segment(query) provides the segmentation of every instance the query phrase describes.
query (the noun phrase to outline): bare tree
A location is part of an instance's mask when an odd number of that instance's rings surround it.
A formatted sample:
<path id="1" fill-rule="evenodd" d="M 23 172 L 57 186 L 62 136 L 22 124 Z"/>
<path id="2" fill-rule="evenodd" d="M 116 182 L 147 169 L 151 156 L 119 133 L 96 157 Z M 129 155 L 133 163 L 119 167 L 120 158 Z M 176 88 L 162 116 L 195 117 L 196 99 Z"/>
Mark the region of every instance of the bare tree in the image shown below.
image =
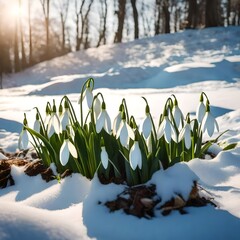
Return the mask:
<path id="1" fill-rule="evenodd" d="M 156 0 L 155 3 L 155 35 L 156 35 L 160 34 L 161 30 L 161 26 L 160 28 L 161 24 L 161 2 L 160 0 Z"/>
<path id="2" fill-rule="evenodd" d="M 205 27 L 215 27 L 223 25 L 221 24 L 220 9 L 220 0 L 206 0 L 206 8 L 205 23 Z"/>
<path id="3" fill-rule="evenodd" d="M 164 32 L 162 33 L 170 33 L 170 19 L 169 4 L 169 0 L 164 0 L 162 4 L 163 18 L 163 30 Z"/>
<path id="4" fill-rule="evenodd" d="M 137 39 L 139 38 L 139 30 L 138 15 L 138 11 L 136 5 L 136 1 L 138 0 L 131 0 L 131 3 L 133 11 L 134 27 L 134 38 Z"/>
<path id="5" fill-rule="evenodd" d="M 82 0 L 81 4 L 82 5 L 78 6 L 78 0 L 75 0 L 75 6 L 76 24 L 76 51 L 80 50 L 81 44 L 83 44 L 84 36 L 84 34 L 88 33 L 88 17 L 91 10 L 91 7 L 94 1 L 95 0 L 90 0 L 87 7 L 87 9 L 84 13 L 84 6 L 86 2 L 86 0 Z M 81 17 L 81 29 L 80 31 L 79 25 L 80 19 Z M 88 38 L 88 36 L 85 36 L 85 42 Z M 86 42 L 85 45 L 86 47 Z"/>
<path id="6" fill-rule="evenodd" d="M 22 24 L 22 1 L 20 0 L 18 1 L 19 7 L 19 21 L 18 19 L 19 23 L 20 38 L 21 46 L 21 69 L 25 69 L 27 65 L 26 55 L 25 51 L 24 42 L 23 25 Z"/>
<path id="7" fill-rule="evenodd" d="M 44 16 L 45 22 L 46 39 L 46 49 L 45 53 L 47 60 L 49 57 L 49 52 L 50 48 L 49 50 L 50 34 L 50 16 L 49 18 L 50 14 L 50 0 L 40 0 L 40 1 L 42 8 Z"/>
<path id="8" fill-rule="evenodd" d="M 108 14 L 107 8 L 108 10 L 107 0 L 101 0 L 100 2 L 101 6 L 100 19 L 100 30 L 99 39 L 97 45 L 98 48 L 103 40 L 103 42 L 104 46 L 106 43 L 106 37 L 107 21 L 107 12 Z"/>
<path id="9" fill-rule="evenodd" d="M 197 26 L 198 11 L 198 7 L 197 0 L 190 0 L 186 1 L 188 2 L 188 11 L 187 24 L 187 28 L 196 28 Z"/>
<path id="10" fill-rule="evenodd" d="M 30 67 L 33 63 L 33 50 L 32 35 L 32 30 L 31 15 L 31 5 L 32 1 L 30 0 L 28 0 L 28 24 L 29 40 L 29 58 L 28 62 Z"/>
<path id="11" fill-rule="evenodd" d="M 15 17 L 14 34 L 14 70 L 15 72 L 19 72 L 20 70 L 20 66 L 19 49 L 19 45 L 18 28 L 18 18 L 16 15 Z"/>
<path id="12" fill-rule="evenodd" d="M 118 9 L 115 13 L 117 14 L 118 18 L 118 26 L 117 31 L 115 35 L 114 41 L 115 43 L 119 43 L 122 42 L 122 37 L 123 33 L 124 23 L 126 11 L 126 0 L 118 0 Z"/>
<path id="13" fill-rule="evenodd" d="M 66 49 L 65 45 L 66 43 L 66 21 L 68 16 L 69 8 L 69 0 L 58 0 L 58 9 L 60 17 L 61 23 L 62 38 L 61 43 L 62 53 L 64 53 Z"/>

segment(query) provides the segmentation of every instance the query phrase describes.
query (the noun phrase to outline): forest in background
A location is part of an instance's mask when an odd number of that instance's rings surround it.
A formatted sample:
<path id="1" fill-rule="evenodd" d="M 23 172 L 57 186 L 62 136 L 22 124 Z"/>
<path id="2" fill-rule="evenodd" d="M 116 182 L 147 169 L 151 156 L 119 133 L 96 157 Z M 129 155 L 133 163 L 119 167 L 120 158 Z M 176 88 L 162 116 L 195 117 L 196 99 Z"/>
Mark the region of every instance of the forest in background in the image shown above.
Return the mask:
<path id="1" fill-rule="evenodd" d="M 0 84 L 4 74 L 18 72 L 37 63 L 71 52 L 107 44 L 125 42 L 140 38 L 149 37 L 160 34 L 177 32 L 184 29 L 194 29 L 206 27 L 227 26 L 231 25 L 240 26 L 240 0 L 146 0 L 33 0 L 0 0 Z"/>

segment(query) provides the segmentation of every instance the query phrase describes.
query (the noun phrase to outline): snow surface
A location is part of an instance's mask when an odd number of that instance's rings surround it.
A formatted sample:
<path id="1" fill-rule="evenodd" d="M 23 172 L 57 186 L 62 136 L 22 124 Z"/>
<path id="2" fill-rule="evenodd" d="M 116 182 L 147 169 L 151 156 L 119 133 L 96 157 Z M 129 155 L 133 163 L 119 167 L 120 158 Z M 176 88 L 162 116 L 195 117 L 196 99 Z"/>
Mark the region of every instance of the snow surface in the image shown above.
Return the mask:
<path id="1" fill-rule="evenodd" d="M 122 98 L 126 98 L 129 110 L 135 117 L 139 123 L 144 117 L 145 104 L 141 96 L 147 97 L 152 115 L 156 119 L 161 111 L 166 99 L 172 94 L 176 95 L 180 107 L 185 114 L 189 112 L 194 115 L 198 104 L 200 93 L 204 90 L 210 99 L 211 109 L 219 124 L 221 132 L 230 129 L 220 139 L 222 148 L 230 143 L 239 143 L 235 149 L 222 153 L 217 145 L 212 147 L 212 151 L 219 154 L 213 159 L 195 159 L 186 164 L 179 164 L 165 172 L 156 172 L 151 181 L 159 183 L 159 190 L 165 197 L 179 190 L 185 195 L 189 194 L 188 179 L 197 179 L 208 195 L 212 197 L 219 207 L 208 206 L 201 208 L 187 208 L 188 215 L 181 215 L 176 211 L 165 217 L 160 214 L 150 220 L 125 215 L 122 211 L 110 213 L 106 207 L 98 203 L 113 199 L 123 190 L 123 186 L 111 184 L 102 186 L 96 177 L 91 181 L 77 174 L 62 180 L 45 183 L 40 176 L 32 177 L 26 176 L 21 167 L 12 167 L 12 172 L 16 185 L 0 190 L 0 239 L 140 239 L 239 239 L 240 231 L 240 93 L 240 27 L 230 27 L 226 28 L 212 28 L 200 30 L 187 30 L 181 33 L 162 35 L 117 45 L 110 45 L 69 54 L 65 56 L 41 63 L 21 73 L 5 76 L 3 83 L 4 89 L 0 90 L 0 147 L 7 151 L 14 152 L 17 148 L 17 144 L 24 112 L 26 111 L 30 126 L 34 122 L 35 114 L 33 108 L 37 106 L 43 113 L 47 101 L 58 100 L 65 94 L 69 97 L 78 111 L 77 101 L 83 82 L 91 76 L 95 79 L 96 92 L 100 91 L 104 94 L 107 110 L 112 118 L 116 115 Z M 1 153 L 0 158 L 4 158 Z"/>

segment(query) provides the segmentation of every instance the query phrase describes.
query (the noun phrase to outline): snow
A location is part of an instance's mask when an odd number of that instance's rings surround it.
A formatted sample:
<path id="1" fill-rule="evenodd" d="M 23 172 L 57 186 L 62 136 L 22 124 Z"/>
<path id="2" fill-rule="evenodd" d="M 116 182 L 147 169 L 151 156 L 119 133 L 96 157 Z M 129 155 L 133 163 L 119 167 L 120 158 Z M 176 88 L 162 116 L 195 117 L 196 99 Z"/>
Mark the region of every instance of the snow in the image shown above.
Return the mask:
<path id="1" fill-rule="evenodd" d="M 76 173 L 60 181 L 54 180 L 48 183 L 42 181 L 40 176 L 30 177 L 25 175 L 22 167 L 12 167 L 12 174 L 16 185 L 0 190 L 0 239 L 140 239 L 235 239 L 239 239 L 240 229 L 240 124 L 240 55 L 240 27 L 230 27 L 226 28 L 213 28 L 198 30 L 189 30 L 174 34 L 160 35 L 153 38 L 142 39 L 128 43 L 113 45 L 109 45 L 69 54 L 65 56 L 41 63 L 20 73 L 4 77 L 3 83 L 4 89 L 0 90 L 0 148 L 13 153 L 17 148 L 17 143 L 25 111 L 31 127 L 36 116 L 33 108 L 37 106 L 43 113 L 47 101 L 58 100 L 65 94 L 70 98 L 77 112 L 79 111 L 77 101 L 83 83 L 89 76 L 95 79 L 95 92 L 101 91 L 105 98 L 107 110 L 112 119 L 117 115 L 120 102 L 125 97 L 129 110 L 140 124 L 145 116 L 145 103 L 140 96 L 144 96 L 148 101 L 152 115 L 156 122 L 167 98 L 172 94 L 176 95 L 180 107 L 184 114 L 189 113 L 195 115 L 201 91 L 205 91 L 209 98 L 212 112 L 217 119 L 221 133 L 229 129 L 220 139 L 221 143 L 220 147 L 215 145 L 210 150 L 217 155 L 215 158 L 195 159 L 187 163 L 174 165 L 169 170 L 156 172 L 150 182 L 157 183 L 157 191 L 163 196 L 163 203 L 172 194 L 180 191 L 184 198 L 188 194 L 191 180 L 198 179 L 199 183 L 214 200 L 218 207 L 186 208 L 187 214 L 182 216 L 177 210 L 165 217 L 158 213 L 156 217 L 150 220 L 137 218 L 118 211 L 112 213 L 102 204 L 106 201 L 112 200 L 124 189 L 124 185 L 101 185 L 96 177 L 91 181 Z M 223 152 L 219 149 L 230 143 L 237 143 L 237 148 Z M 5 159 L 4 155 L 0 153 L 0 159 Z"/>

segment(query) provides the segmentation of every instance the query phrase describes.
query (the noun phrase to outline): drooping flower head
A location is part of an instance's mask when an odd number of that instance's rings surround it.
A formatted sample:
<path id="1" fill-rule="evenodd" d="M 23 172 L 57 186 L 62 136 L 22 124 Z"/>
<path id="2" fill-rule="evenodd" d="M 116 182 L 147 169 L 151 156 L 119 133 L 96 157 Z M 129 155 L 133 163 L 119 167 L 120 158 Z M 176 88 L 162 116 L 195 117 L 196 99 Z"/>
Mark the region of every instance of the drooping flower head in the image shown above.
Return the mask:
<path id="1" fill-rule="evenodd" d="M 47 127 L 47 132 L 49 139 L 54 133 L 59 134 L 61 131 L 60 121 L 56 111 L 56 107 L 55 102 L 54 100 L 53 107 L 50 117 Z"/>
<path id="2" fill-rule="evenodd" d="M 179 137 L 179 142 L 183 139 L 184 139 L 184 143 L 186 148 L 189 149 L 190 149 L 191 145 L 191 132 L 192 132 L 191 128 L 189 115 L 188 114 L 186 122 L 183 128 L 180 132 Z"/>
<path id="3" fill-rule="evenodd" d="M 210 111 L 210 107 L 208 103 L 206 107 L 206 113 L 203 119 L 202 124 L 202 129 L 203 133 L 206 132 L 207 132 L 207 133 L 210 138 L 213 134 L 216 127 L 217 132 L 218 130 L 219 132 L 219 127 L 217 122 L 215 118 L 213 116 Z"/>
<path id="4" fill-rule="evenodd" d="M 206 112 L 206 107 L 204 103 L 203 102 L 203 93 L 201 93 L 200 97 L 200 101 L 197 108 L 196 115 L 198 121 L 201 125 L 204 116 Z"/>
<path id="5" fill-rule="evenodd" d="M 110 135 L 111 129 L 111 121 L 109 116 L 106 110 L 106 105 L 104 101 L 102 103 L 102 109 L 100 114 L 96 121 L 96 130 L 98 134 L 103 128 L 107 133 L 109 133 Z"/>
<path id="6" fill-rule="evenodd" d="M 91 81 L 93 84 L 93 80 L 91 77 L 86 83 L 86 87 L 83 92 L 83 88 L 82 91 L 78 101 L 79 104 L 82 104 L 83 100 L 86 99 L 87 105 L 89 109 L 92 107 L 93 99 L 93 95 L 92 91 L 93 87 L 91 87 Z"/>
<path id="7" fill-rule="evenodd" d="M 24 150 L 28 148 L 29 140 L 28 134 L 26 129 L 25 126 L 27 127 L 28 123 L 27 121 L 26 114 L 24 114 L 23 127 L 19 137 L 18 146 L 18 147 L 20 150 Z"/>
<path id="8" fill-rule="evenodd" d="M 98 118 L 100 113 L 101 113 L 101 103 L 98 97 L 98 95 L 94 97 L 93 104 L 93 106 L 94 116 L 96 120 Z"/>
<path id="9" fill-rule="evenodd" d="M 159 139 L 163 136 L 167 143 L 170 143 L 171 141 L 171 139 L 176 142 L 177 142 L 177 136 L 176 131 L 173 125 L 169 119 L 166 109 L 165 109 L 164 113 L 163 120 L 160 124 L 160 125 L 157 131 L 157 138 Z"/>
<path id="10" fill-rule="evenodd" d="M 178 129 L 182 127 L 182 123 L 184 118 L 183 115 L 182 111 L 181 110 L 178 105 L 178 102 L 175 96 L 176 95 L 173 95 L 175 99 L 174 98 L 174 103 L 172 111 L 173 117 L 175 122 Z"/>
<path id="11" fill-rule="evenodd" d="M 70 115 L 68 102 L 65 100 L 64 104 L 64 108 L 63 113 L 62 112 L 60 123 L 61 121 L 61 126 L 62 130 L 66 130 L 66 128 L 70 123 L 70 117 L 69 117 Z"/>
<path id="12" fill-rule="evenodd" d="M 41 125 L 39 118 L 39 114 L 37 111 L 36 116 L 34 123 L 33 128 L 36 132 L 40 133 Z"/>
<path id="13" fill-rule="evenodd" d="M 122 114 L 122 119 L 118 130 L 116 136 L 116 138 L 119 138 L 121 143 L 124 147 L 128 148 L 130 137 L 133 141 L 134 139 L 135 138 L 133 129 L 130 127 L 126 120 L 126 117 L 124 111 Z"/>
<path id="14" fill-rule="evenodd" d="M 122 120 L 122 114 L 123 108 L 123 104 L 121 104 L 119 108 L 118 114 L 117 115 L 114 120 L 113 125 L 113 134 L 116 135 L 120 126 L 120 124 Z"/>
<path id="15" fill-rule="evenodd" d="M 62 165 L 63 166 L 64 166 L 68 163 L 70 155 L 70 154 L 75 158 L 79 157 L 78 156 L 77 151 L 75 147 L 72 143 L 68 138 L 65 138 L 60 150 L 60 161 Z"/>
<path id="16" fill-rule="evenodd" d="M 135 170 L 137 167 L 138 166 L 140 170 L 142 167 L 142 156 L 138 141 L 135 140 L 130 150 L 129 155 L 129 159 L 130 165 L 133 170 Z"/>
<path id="17" fill-rule="evenodd" d="M 152 121 L 150 114 L 150 111 L 149 106 L 147 103 L 145 110 L 145 119 L 143 120 L 142 127 L 142 131 L 143 135 L 145 138 L 146 140 L 150 135 L 151 133 L 153 128 Z"/>

